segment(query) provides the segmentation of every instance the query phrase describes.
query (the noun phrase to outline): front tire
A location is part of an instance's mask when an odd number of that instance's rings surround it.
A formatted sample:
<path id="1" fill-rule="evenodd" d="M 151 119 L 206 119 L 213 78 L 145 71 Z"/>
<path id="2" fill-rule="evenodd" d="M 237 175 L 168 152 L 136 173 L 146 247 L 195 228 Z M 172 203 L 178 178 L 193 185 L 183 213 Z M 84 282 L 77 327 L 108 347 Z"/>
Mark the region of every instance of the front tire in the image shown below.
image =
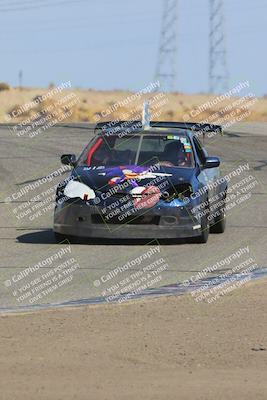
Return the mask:
<path id="1" fill-rule="evenodd" d="M 209 235 L 210 226 L 209 225 L 208 220 L 209 219 L 205 218 L 205 221 L 202 222 L 201 227 L 201 235 L 195 238 L 195 243 L 207 243 Z"/>
<path id="2" fill-rule="evenodd" d="M 211 227 L 211 233 L 220 234 L 224 232 L 225 231 L 226 223 L 225 205 L 225 201 L 226 195 L 225 193 L 224 202 L 219 211 L 219 215 L 214 218 L 214 221 Z"/>
<path id="3" fill-rule="evenodd" d="M 202 218 L 201 223 L 201 234 L 193 239 L 193 243 L 207 243 L 209 235 L 210 229 L 209 218 L 209 208 L 204 209 L 206 210 L 205 214 Z"/>
<path id="4" fill-rule="evenodd" d="M 226 217 L 224 211 L 220 216 L 216 217 L 215 221 L 211 227 L 211 233 L 219 234 L 224 233 L 226 226 Z"/>

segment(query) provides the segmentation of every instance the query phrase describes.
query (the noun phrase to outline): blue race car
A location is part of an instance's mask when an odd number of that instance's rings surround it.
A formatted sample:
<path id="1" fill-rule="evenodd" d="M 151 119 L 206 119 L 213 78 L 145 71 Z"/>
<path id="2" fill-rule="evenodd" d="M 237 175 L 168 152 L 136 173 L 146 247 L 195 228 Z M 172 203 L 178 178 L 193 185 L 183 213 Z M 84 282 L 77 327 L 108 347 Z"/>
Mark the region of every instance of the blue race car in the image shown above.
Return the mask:
<path id="1" fill-rule="evenodd" d="M 225 205 L 227 189 L 227 183 L 220 175 L 220 160 L 216 157 L 209 157 L 198 136 L 207 132 L 221 132 L 221 127 L 216 125 L 173 122 L 151 122 L 149 126 L 143 126 L 141 121 L 121 121 L 114 123 L 108 122 L 97 124 L 94 137 L 82 152 L 78 159 L 72 153 L 61 156 L 62 163 L 73 167 L 69 177 L 59 184 L 57 188 L 54 218 L 54 230 L 57 241 L 78 237 L 111 238 L 191 238 L 198 243 L 206 243 L 210 232 L 223 233 L 225 228 Z"/>

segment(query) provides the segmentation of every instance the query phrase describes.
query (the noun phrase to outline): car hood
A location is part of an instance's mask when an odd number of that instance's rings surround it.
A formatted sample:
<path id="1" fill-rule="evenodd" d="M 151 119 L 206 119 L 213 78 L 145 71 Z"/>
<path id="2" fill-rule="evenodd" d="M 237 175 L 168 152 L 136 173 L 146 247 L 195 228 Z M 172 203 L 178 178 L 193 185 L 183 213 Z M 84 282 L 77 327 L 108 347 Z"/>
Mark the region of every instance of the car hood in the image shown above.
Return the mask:
<path id="1" fill-rule="evenodd" d="M 71 175 L 78 181 L 88 186 L 95 191 L 106 191 L 115 186 L 119 187 L 119 191 L 127 193 L 135 187 L 142 186 L 151 186 L 164 187 L 164 189 L 173 185 L 177 185 L 187 183 L 194 185 L 194 181 L 196 176 L 196 168 L 184 168 L 160 166 L 145 167 L 133 165 L 127 165 L 129 166 L 109 167 L 93 167 L 81 166 L 74 169 Z"/>

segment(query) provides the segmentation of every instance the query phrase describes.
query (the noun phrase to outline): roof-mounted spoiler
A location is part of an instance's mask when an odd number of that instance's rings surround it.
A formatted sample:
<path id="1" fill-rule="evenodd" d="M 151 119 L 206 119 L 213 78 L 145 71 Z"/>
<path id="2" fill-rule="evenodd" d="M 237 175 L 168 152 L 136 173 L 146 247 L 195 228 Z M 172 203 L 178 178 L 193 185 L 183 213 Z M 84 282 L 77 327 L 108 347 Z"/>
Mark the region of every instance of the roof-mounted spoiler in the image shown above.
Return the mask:
<path id="1" fill-rule="evenodd" d="M 140 130 L 143 128 L 142 123 L 142 121 L 107 121 L 105 122 L 101 122 L 96 124 L 94 131 L 95 132 L 99 130 L 106 132 L 110 131 L 113 133 L 115 133 L 122 130 L 129 130 L 129 132 L 132 132 L 136 130 Z"/>
<path id="2" fill-rule="evenodd" d="M 150 128 L 156 128 L 185 129 L 190 130 L 194 132 L 200 132 L 204 134 L 210 132 L 222 133 L 222 126 L 218 125 L 202 123 L 186 122 L 178 122 L 156 121 L 150 121 Z M 96 125 L 94 131 L 100 130 L 104 132 L 110 131 L 114 133 L 123 130 L 128 130 L 133 132 L 135 130 L 139 130 L 143 129 L 142 121 L 135 120 L 137 121 L 113 121 L 101 122 Z"/>
<path id="3" fill-rule="evenodd" d="M 150 126 L 153 127 L 172 128 L 185 129 L 194 131 L 211 132 L 216 132 L 221 133 L 223 128 L 219 125 L 209 124 L 205 123 L 189 122 L 175 122 L 155 121 L 151 121 Z"/>
<path id="4" fill-rule="evenodd" d="M 218 125 L 204 123 L 184 122 L 150 121 L 151 115 L 149 109 L 149 102 L 144 102 L 143 106 L 142 121 L 139 120 L 135 121 L 113 121 L 101 122 L 96 125 L 94 132 L 98 130 L 108 133 L 113 134 L 123 130 L 128 133 L 131 133 L 135 131 L 146 130 L 153 128 L 185 129 L 190 130 L 194 132 L 201 132 L 203 136 L 203 142 L 205 137 L 205 133 L 212 132 L 218 133 L 222 134 L 222 127 Z"/>

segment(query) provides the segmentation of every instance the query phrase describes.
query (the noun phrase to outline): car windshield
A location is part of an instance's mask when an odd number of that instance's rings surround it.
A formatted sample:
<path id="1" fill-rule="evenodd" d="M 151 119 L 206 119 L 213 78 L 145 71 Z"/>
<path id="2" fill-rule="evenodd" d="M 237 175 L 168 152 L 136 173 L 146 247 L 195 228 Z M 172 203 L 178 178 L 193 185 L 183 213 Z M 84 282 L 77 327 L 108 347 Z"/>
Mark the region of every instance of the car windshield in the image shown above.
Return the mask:
<path id="1" fill-rule="evenodd" d="M 194 167 L 194 159 L 191 142 L 186 134 L 165 134 L 167 135 L 157 134 L 152 135 L 146 134 L 141 135 L 129 135 L 121 137 L 119 135 L 105 136 L 98 136 L 82 155 L 80 164 L 93 167 L 102 166 L 139 165 L 151 166 L 157 163 L 163 166 L 189 168 Z"/>

